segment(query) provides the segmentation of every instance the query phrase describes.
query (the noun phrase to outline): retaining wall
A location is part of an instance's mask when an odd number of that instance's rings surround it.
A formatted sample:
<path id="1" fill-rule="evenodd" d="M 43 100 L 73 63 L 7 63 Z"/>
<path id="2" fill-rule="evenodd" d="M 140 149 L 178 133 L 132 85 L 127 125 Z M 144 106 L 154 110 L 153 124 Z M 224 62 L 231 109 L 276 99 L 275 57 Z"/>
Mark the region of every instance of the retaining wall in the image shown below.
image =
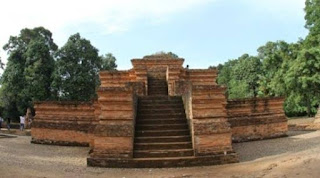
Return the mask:
<path id="1" fill-rule="evenodd" d="M 93 131 L 97 120 L 94 113 L 95 109 L 93 102 L 49 102 L 45 101 L 43 102 L 38 102 L 34 103 L 36 112 L 36 115 L 32 124 L 32 128 L 31 132 L 32 136 L 32 143 L 47 144 L 65 145 L 76 146 L 88 146 L 93 136 Z"/>
<path id="2" fill-rule="evenodd" d="M 284 98 L 254 98 L 252 99 L 246 99 L 228 100 L 226 109 L 227 107 L 228 120 L 230 124 L 232 131 L 232 138 L 234 142 L 238 142 L 271 138 L 285 136 L 288 130 L 287 121 L 283 108 Z"/>

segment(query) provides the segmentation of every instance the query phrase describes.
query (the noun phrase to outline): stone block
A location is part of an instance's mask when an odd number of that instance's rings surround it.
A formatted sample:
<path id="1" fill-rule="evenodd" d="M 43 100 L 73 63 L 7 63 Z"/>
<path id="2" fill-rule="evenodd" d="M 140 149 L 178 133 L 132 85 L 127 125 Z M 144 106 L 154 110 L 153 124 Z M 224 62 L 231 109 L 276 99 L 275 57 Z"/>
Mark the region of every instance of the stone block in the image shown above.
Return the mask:
<path id="1" fill-rule="evenodd" d="M 210 135 L 206 135 L 194 136 L 194 147 L 196 156 L 200 156 L 213 155 L 217 153 L 232 151 L 231 140 L 231 132 L 227 133 L 217 134 Z"/>
<path id="2" fill-rule="evenodd" d="M 103 122 L 97 125 L 94 131 L 94 135 L 96 136 L 103 137 L 133 137 L 134 135 L 134 130 L 133 121 L 114 121 L 110 120 L 112 121 L 106 121 L 104 124 Z"/>
<path id="3" fill-rule="evenodd" d="M 95 136 L 94 141 L 94 147 L 93 151 L 90 155 L 90 157 L 95 158 L 93 157 L 106 158 L 132 158 L 133 145 L 133 141 L 132 137 L 103 137 Z"/>

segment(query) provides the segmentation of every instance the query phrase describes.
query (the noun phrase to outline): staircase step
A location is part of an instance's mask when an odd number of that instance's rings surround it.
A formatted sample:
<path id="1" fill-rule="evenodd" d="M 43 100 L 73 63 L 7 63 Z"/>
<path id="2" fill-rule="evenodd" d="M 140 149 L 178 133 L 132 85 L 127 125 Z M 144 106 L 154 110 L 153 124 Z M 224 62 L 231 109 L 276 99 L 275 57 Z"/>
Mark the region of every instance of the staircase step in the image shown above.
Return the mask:
<path id="1" fill-rule="evenodd" d="M 154 119 L 142 119 L 138 118 L 136 123 L 139 124 L 180 124 L 187 123 L 187 120 L 184 118 L 170 118 Z"/>
<path id="2" fill-rule="evenodd" d="M 151 90 L 155 92 L 159 90 L 160 91 L 166 91 L 169 89 L 167 87 L 157 86 L 152 86 L 148 87 L 149 92 Z"/>
<path id="3" fill-rule="evenodd" d="M 148 87 L 156 86 L 163 87 L 168 87 L 167 84 L 167 82 L 149 82 L 148 85 Z"/>
<path id="4" fill-rule="evenodd" d="M 167 129 L 173 130 L 177 129 L 179 130 L 188 129 L 188 124 L 184 123 L 186 124 L 154 124 L 150 125 L 144 124 L 138 124 L 136 125 L 136 129 L 137 131 L 148 130 L 169 130 Z"/>
<path id="5" fill-rule="evenodd" d="M 153 107 L 149 106 L 148 108 L 148 106 L 142 107 L 139 108 L 139 113 L 151 111 L 169 112 L 174 111 L 184 112 L 184 108 L 181 106 L 170 107 L 164 108 L 159 108 L 159 104 L 158 107 Z M 166 105 L 161 105 L 164 106 Z"/>
<path id="6" fill-rule="evenodd" d="M 151 98 L 149 98 L 139 99 L 139 103 L 143 103 L 154 102 L 160 102 L 165 101 L 174 103 L 180 101 L 178 102 L 182 102 L 182 99 L 168 98 L 168 95 L 164 96 L 147 96 Z"/>
<path id="7" fill-rule="evenodd" d="M 148 92 L 151 93 L 151 92 L 154 93 L 167 92 L 168 92 L 168 89 L 166 88 L 162 88 L 156 87 L 154 88 L 148 88 Z"/>
<path id="8" fill-rule="evenodd" d="M 167 87 L 167 82 L 149 82 L 148 85 L 148 87 L 157 86 L 163 87 Z"/>
<path id="9" fill-rule="evenodd" d="M 179 108 L 177 109 L 152 109 L 140 110 L 138 114 L 141 115 L 159 114 L 164 114 L 162 113 L 169 114 L 186 114 L 183 112 L 185 112 L 183 108 Z"/>
<path id="10" fill-rule="evenodd" d="M 139 100 L 138 103 L 141 104 L 182 104 L 183 102 L 182 100 L 172 99 L 151 99 L 147 100 L 146 99 L 142 100 Z M 161 98 L 166 97 L 169 95 L 164 95 L 162 96 L 149 96 L 152 97 L 157 97 Z"/>
<path id="11" fill-rule="evenodd" d="M 173 116 L 173 117 L 178 116 L 185 116 L 185 113 L 184 112 L 168 113 L 142 113 L 138 112 L 139 117 L 140 116 L 147 117 L 151 116 L 154 117 L 161 117 L 161 118 Z"/>
<path id="12" fill-rule="evenodd" d="M 151 96 L 159 95 L 162 96 L 167 96 L 168 94 L 168 92 L 166 91 L 162 91 L 164 92 L 148 92 L 148 95 Z"/>
<path id="13" fill-rule="evenodd" d="M 166 88 L 162 88 L 156 87 L 152 88 L 153 87 L 149 88 L 148 89 L 149 94 L 151 92 L 155 93 L 160 92 L 168 92 L 168 89 Z"/>
<path id="14" fill-rule="evenodd" d="M 167 95 L 168 94 L 168 90 L 166 89 L 164 90 L 158 90 L 156 91 L 148 90 L 148 94 L 166 94 Z"/>
<path id="15" fill-rule="evenodd" d="M 88 166 L 96 166 L 112 168 L 120 168 L 118 167 L 125 168 L 166 168 L 173 167 L 171 168 L 183 167 L 198 166 L 213 165 L 230 163 L 234 163 L 238 162 L 238 155 L 235 153 L 227 153 L 227 155 L 221 154 L 212 156 L 194 157 L 196 156 L 176 157 L 172 157 L 150 158 L 135 158 L 131 160 L 126 160 L 115 158 L 88 158 L 87 161 Z"/>
<path id="16" fill-rule="evenodd" d="M 188 135 L 184 136 L 166 136 L 158 137 L 160 136 L 152 137 L 136 137 L 135 139 L 135 143 L 151 143 L 158 142 L 156 143 L 171 142 L 189 142 L 191 141 L 191 137 Z"/>
<path id="17" fill-rule="evenodd" d="M 137 130 L 135 134 L 137 137 L 141 137 L 158 136 L 181 136 L 190 135 L 190 133 L 188 129 L 185 129 L 181 130 L 147 130 L 141 131 Z"/>
<path id="18" fill-rule="evenodd" d="M 150 82 L 152 83 L 148 83 L 148 87 L 159 87 L 157 86 L 162 87 L 168 88 L 167 87 L 167 83 L 165 82 Z"/>
<path id="19" fill-rule="evenodd" d="M 165 91 L 163 92 L 155 92 L 157 93 L 149 92 L 148 95 L 151 96 L 159 96 L 157 95 L 163 96 L 167 96 L 168 94 L 169 93 Z"/>
<path id="20" fill-rule="evenodd" d="M 139 97 L 139 101 L 147 101 L 151 100 L 162 101 L 181 101 L 183 100 L 179 97 L 180 98 L 167 96 L 160 97 L 152 96 L 149 96 L 145 97 Z"/>
<path id="21" fill-rule="evenodd" d="M 186 118 L 185 113 L 178 113 L 174 114 L 170 113 L 156 114 L 141 114 L 139 112 L 137 116 L 138 120 L 141 119 L 161 119 L 176 118 L 180 119 L 185 118 Z"/>
<path id="22" fill-rule="evenodd" d="M 164 78 L 164 80 L 158 79 L 150 79 L 152 80 L 148 80 L 148 84 L 157 83 L 162 83 L 167 84 L 167 82 Z"/>
<path id="23" fill-rule="evenodd" d="M 151 84 L 153 85 L 148 85 L 148 89 L 152 88 L 155 89 L 167 89 L 169 88 L 165 85 L 167 84 Z"/>
<path id="24" fill-rule="evenodd" d="M 133 154 L 134 158 L 147 158 L 164 157 L 181 157 L 190 156 L 194 156 L 194 152 L 193 149 L 176 149 L 172 150 L 134 150 L 134 152 Z"/>
<path id="25" fill-rule="evenodd" d="M 177 104 L 181 105 L 184 103 L 181 101 L 139 101 L 139 104 L 145 105 L 146 103 L 147 105 L 154 104 L 164 105 L 169 104 Z"/>
<path id="26" fill-rule="evenodd" d="M 135 143 L 134 146 L 134 150 L 153 150 L 170 149 L 192 149 L 192 143 L 190 142 L 170 142 L 168 143 Z"/>
<path id="27" fill-rule="evenodd" d="M 168 88 L 156 87 L 149 87 L 148 90 L 148 92 L 167 92 L 168 90 Z"/>
<path id="28" fill-rule="evenodd" d="M 145 106 L 138 105 L 138 110 L 139 112 L 143 110 L 157 109 L 158 110 L 173 110 L 177 109 L 177 110 L 181 109 L 184 110 L 183 106 L 179 105 L 143 105 Z"/>
<path id="29" fill-rule="evenodd" d="M 152 99 L 162 100 L 162 99 L 166 100 L 170 99 L 168 100 L 182 100 L 182 97 L 180 96 L 173 96 L 159 97 L 145 96 L 139 96 L 139 100 L 151 100 L 149 99 L 154 100 Z"/>

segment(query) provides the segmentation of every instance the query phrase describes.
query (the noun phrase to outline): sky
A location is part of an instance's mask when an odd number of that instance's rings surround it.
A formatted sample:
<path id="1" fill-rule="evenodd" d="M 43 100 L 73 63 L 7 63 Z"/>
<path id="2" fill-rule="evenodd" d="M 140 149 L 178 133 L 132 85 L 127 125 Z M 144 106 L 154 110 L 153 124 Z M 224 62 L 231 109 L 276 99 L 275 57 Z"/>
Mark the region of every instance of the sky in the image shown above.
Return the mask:
<path id="1" fill-rule="evenodd" d="M 117 59 L 118 69 L 131 69 L 131 58 L 138 58 L 161 51 L 172 52 L 185 59 L 185 64 L 193 68 L 206 68 L 210 66 L 219 64 L 238 57 L 245 53 L 256 55 L 257 48 L 270 41 L 284 40 L 288 42 L 295 42 L 300 38 L 304 38 L 308 32 L 304 27 L 305 22 L 303 9 L 305 0 L 92 0 L 88 1 L 80 0 L 12 0 L 1 2 L 0 11 L 0 54 L 2 61 L 6 62 L 7 54 L 2 48 L 8 41 L 10 36 L 18 36 L 21 29 L 42 26 L 50 30 L 53 34 L 53 39 L 60 48 L 65 44 L 69 36 L 78 32 L 83 37 L 91 41 L 92 45 L 99 49 L 99 54 L 112 53 Z"/>

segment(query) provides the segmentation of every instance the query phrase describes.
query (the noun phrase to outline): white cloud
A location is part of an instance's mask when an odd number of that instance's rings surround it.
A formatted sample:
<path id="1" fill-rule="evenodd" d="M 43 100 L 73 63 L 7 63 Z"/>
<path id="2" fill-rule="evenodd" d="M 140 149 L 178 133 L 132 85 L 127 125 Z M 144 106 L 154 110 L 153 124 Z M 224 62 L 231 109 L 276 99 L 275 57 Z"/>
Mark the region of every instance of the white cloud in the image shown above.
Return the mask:
<path id="1" fill-rule="evenodd" d="M 67 32 L 75 33 L 79 30 L 78 27 L 84 24 L 96 24 L 99 31 L 94 31 L 93 33 L 109 34 L 114 33 L 127 31 L 133 25 L 136 20 L 143 19 L 150 21 L 149 23 L 158 22 L 169 17 L 174 14 L 190 9 L 198 5 L 202 5 L 206 3 L 214 1 L 215 0 L 93 0 L 89 1 L 85 0 L 50 0 L 52 1 L 34 0 L 23 1 L 19 0 L 12 0 L 8 1 L 2 1 L 0 8 L 1 25 L 0 32 L 0 44 L 1 48 L 0 53 L 3 61 L 6 58 L 2 50 L 2 46 L 8 41 L 10 35 L 18 35 L 20 30 L 23 28 L 31 28 L 39 26 L 43 26 L 51 31 L 55 40 L 60 47 L 65 42 L 70 34 L 67 34 Z"/>

